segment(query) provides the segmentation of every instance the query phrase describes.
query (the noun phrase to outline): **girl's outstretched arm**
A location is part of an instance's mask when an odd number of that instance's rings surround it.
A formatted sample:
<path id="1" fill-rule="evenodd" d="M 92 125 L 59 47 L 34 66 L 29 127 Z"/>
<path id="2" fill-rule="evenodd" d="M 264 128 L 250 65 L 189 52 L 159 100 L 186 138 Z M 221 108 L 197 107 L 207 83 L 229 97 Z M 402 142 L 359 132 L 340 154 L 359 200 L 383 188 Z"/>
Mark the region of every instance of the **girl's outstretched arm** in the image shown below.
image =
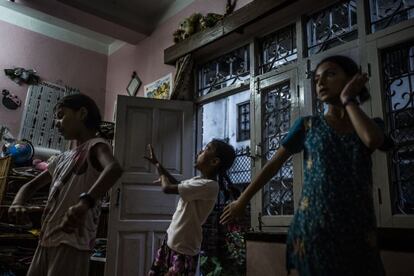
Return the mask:
<path id="1" fill-rule="evenodd" d="M 16 223 L 21 224 L 25 219 L 27 209 L 25 206 L 26 202 L 32 197 L 34 193 L 43 187 L 51 183 L 52 177 L 47 169 L 41 173 L 33 179 L 26 184 L 22 186 L 16 195 L 11 206 L 8 211 L 10 217 L 16 217 Z"/>
<path id="2" fill-rule="evenodd" d="M 345 86 L 342 91 L 340 97 L 343 104 L 345 104 L 345 108 L 358 136 L 359 136 L 362 141 L 369 149 L 374 150 L 381 146 L 384 142 L 384 133 L 373 120 L 371 120 L 355 102 L 349 100 L 355 98 L 360 92 L 364 85 L 368 80 L 367 74 L 357 73 Z"/>
<path id="3" fill-rule="evenodd" d="M 220 218 L 220 223 L 224 224 L 232 221 L 236 218 L 241 216 L 244 214 L 244 210 L 251 199 L 279 170 L 286 161 L 291 155 L 282 145 L 276 153 L 263 168 L 257 176 L 237 200 L 234 201 L 225 207 L 223 212 Z"/>
<path id="4" fill-rule="evenodd" d="M 167 194 L 179 194 L 178 187 L 178 185 L 174 184 L 172 184 L 169 180 L 168 176 L 161 174 L 160 177 L 159 181 L 161 182 L 162 191 Z"/>
<path id="5" fill-rule="evenodd" d="M 144 156 L 144 158 L 153 164 L 157 169 L 159 175 L 165 175 L 168 179 L 168 181 L 172 184 L 177 184 L 180 182 L 174 178 L 162 165 L 158 160 L 155 155 L 153 147 L 150 143 L 148 146 L 149 156 Z"/>

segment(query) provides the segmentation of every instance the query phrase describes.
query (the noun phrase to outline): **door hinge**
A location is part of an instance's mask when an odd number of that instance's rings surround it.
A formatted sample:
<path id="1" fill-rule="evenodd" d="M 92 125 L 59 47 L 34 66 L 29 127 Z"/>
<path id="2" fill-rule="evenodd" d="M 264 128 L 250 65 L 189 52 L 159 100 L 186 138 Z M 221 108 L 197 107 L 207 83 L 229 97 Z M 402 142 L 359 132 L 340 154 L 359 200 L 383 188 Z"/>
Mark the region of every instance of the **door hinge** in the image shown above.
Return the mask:
<path id="1" fill-rule="evenodd" d="M 369 62 L 367 65 L 367 71 L 369 72 L 367 72 L 369 77 L 371 77 L 371 65 Z"/>
<path id="2" fill-rule="evenodd" d="M 255 151 L 254 153 L 255 157 L 259 157 L 260 159 L 262 156 L 262 152 L 261 145 L 259 142 L 258 145 L 257 143 L 255 147 Z"/>
<path id="3" fill-rule="evenodd" d="M 259 94 L 260 94 L 260 79 L 258 76 L 256 79 L 256 93 Z"/>

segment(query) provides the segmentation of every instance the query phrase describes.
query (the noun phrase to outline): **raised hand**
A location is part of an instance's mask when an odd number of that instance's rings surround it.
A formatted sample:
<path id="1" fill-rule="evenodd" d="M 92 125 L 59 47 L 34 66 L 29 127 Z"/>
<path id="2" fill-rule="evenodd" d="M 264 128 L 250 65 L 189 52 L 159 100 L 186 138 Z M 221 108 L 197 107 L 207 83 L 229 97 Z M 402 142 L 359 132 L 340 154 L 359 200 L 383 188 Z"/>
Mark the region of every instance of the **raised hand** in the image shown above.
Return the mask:
<path id="1" fill-rule="evenodd" d="M 244 205 L 239 202 L 240 201 L 235 200 L 229 204 L 224 208 L 223 212 L 220 217 L 220 223 L 223 224 L 233 222 L 244 215 L 245 207 Z"/>
<path id="2" fill-rule="evenodd" d="M 342 103 L 346 102 L 349 98 L 354 98 L 360 94 L 365 84 L 368 80 L 368 76 L 367 73 L 356 73 L 351 79 L 344 87 L 341 92 L 340 97 Z"/>
<path id="3" fill-rule="evenodd" d="M 144 156 L 144 158 L 150 162 L 155 165 L 158 163 L 159 163 L 155 155 L 154 150 L 151 144 L 148 144 L 147 147 L 149 155 L 148 156 Z"/>

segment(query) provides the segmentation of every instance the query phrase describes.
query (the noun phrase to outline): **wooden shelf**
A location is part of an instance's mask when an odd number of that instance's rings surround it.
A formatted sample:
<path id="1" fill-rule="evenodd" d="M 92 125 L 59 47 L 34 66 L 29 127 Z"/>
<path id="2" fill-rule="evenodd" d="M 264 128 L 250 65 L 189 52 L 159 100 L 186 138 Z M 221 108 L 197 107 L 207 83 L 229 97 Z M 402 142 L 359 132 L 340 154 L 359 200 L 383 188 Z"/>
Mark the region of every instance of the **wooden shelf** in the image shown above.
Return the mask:
<path id="1" fill-rule="evenodd" d="M 241 8 L 219 22 L 213 27 L 197 33 L 186 39 L 164 50 L 164 63 L 167 64 L 174 65 L 177 59 L 189 53 L 197 50 L 230 34 L 236 32 L 241 32 L 244 27 L 249 25 L 297 1 L 298 0 L 256 0 Z"/>
<path id="2" fill-rule="evenodd" d="M 33 234 L 27 233 L 3 233 L 1 234 L 0 235 L 0 240 L 37 240 L 38 238 L 38 237 L 31 235 Z"/>

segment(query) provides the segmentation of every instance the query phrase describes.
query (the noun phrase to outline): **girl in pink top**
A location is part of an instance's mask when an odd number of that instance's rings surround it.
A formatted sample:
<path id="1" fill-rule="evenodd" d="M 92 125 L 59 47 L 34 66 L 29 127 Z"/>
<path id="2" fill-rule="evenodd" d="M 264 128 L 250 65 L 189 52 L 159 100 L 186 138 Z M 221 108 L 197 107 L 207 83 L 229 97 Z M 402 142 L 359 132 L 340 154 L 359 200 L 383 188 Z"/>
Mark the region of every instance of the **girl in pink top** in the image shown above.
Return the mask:
<path id="1" fill-rule="evenodd" d="M 49 164 L 48 169 L 26 184 L 19 190 L 9 210 L 9 215 L 16 218 L 19 223 L 25 217 L 27 209 L 25 205 L 37 190 L 47 185 L 51 184 L 48 200 L 43 214 L 40 240 L 27 275 L 32 276 L 74 276 L 88 276 L 90 251 L 93 247 L 100 213 L 100 199 L 121 175 L 122 169 L 113 156 L 111 147 L 106 141 L 98 136 L 101 120 L 101 116 L 98 108 L 93 100 L 84 94 L 74 94 L 62 98 L 54 110 L 56 118 L 54 127 L 58 129 L 65 139 L 76 141 L 77 147 L 60 154 Z"/>

